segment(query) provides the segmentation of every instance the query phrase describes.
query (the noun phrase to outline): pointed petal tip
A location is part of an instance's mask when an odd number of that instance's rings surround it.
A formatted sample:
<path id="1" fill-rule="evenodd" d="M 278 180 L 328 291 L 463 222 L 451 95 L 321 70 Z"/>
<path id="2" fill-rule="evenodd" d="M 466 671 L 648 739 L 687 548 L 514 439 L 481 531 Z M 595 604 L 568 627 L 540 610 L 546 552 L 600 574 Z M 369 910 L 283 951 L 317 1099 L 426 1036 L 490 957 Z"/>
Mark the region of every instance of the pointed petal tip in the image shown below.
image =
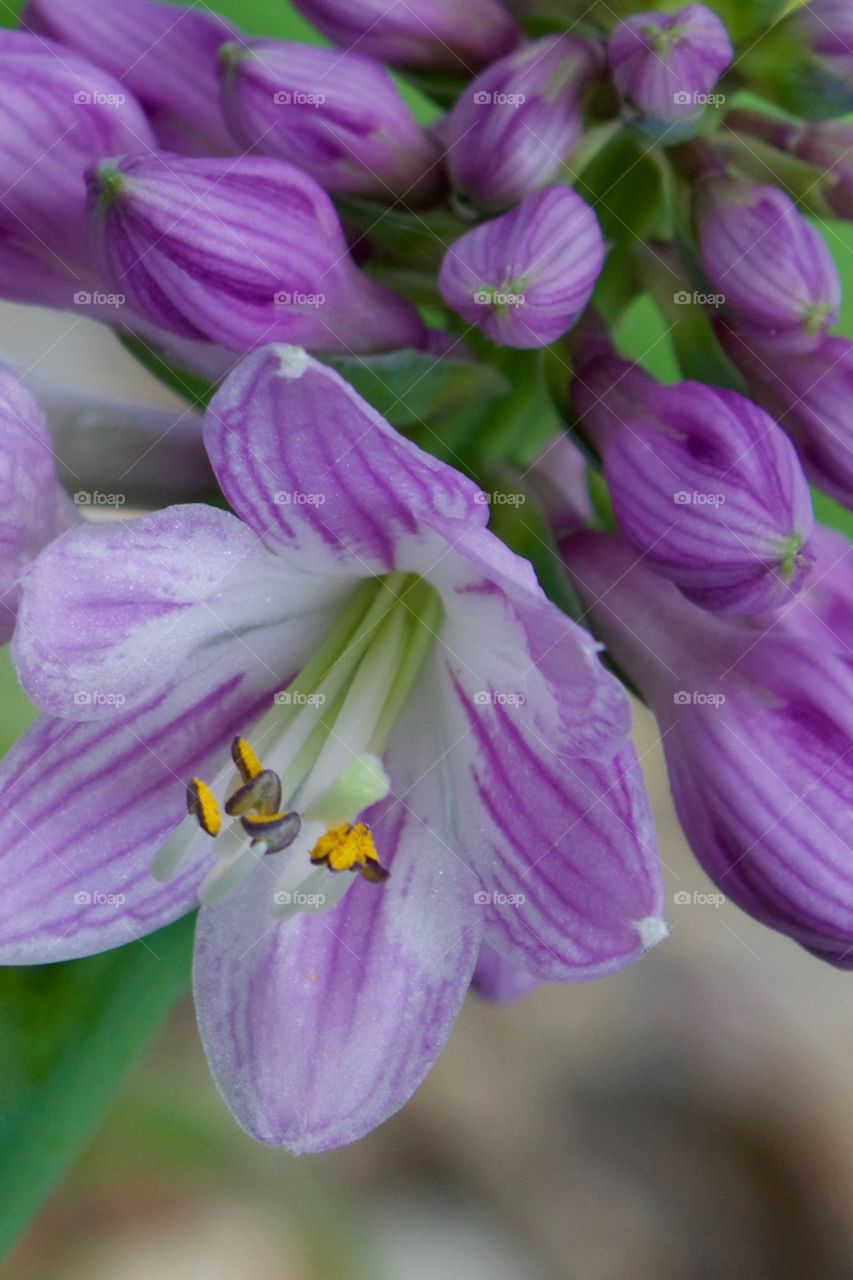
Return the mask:
<path id="1" fill-rule="evenodd" d="M 275 353 L 279 364 L 278 375 L 286 379 L 297 379 L 301 378 L 308 366 L 309 358 L 307 351 L 299 346 L 284 344 L 276 344 Z"/>
<path id="2" fill-rule="evenodd" d="M 650 916 L 636 922 L 634 927 L 639 935 L 644 951 L 648 951 L 666 938 L 669 934 L 669 927 L 663 918 Z"/>

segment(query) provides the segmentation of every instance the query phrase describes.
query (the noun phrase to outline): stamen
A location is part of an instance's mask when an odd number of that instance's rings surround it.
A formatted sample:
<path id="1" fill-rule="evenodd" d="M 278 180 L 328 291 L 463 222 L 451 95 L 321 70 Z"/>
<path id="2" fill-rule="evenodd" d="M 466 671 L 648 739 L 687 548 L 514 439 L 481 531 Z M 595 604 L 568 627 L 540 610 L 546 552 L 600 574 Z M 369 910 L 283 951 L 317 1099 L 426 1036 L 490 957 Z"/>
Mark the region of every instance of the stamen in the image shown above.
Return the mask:
<path id="1" fill-rule="evenodd" d="M 388 878 L 389 872 L 381 866 L 371 831 L 363 822 L 353 825 L 344 823 L 328 832 L 318 840 L 311 853 L 311 862 L 315 864 L 325 864 L 331 872 L 353 871 L 361 874 L 364 879 L 374 883 L 382 882 Z"/>
<path id="2" fill-rule="evenodd" d="M 280 777 L 271 770 L 263 769 L 230 796 L 225 805 L 225 811 L 230 816 L 238 816 L 254 811 L 263 816 L 272 816 L 280 813 L 282 802 L 282 789 Z"/>
<path id="3" fill-rule="evenodd" d="M 249 744 L 244 738 L 238 736 L 233 739 L 231 750 L 232 758 L 245 784 L 249 782 L 262 772 L 262 766 L 257 756 Z"/>
<path id="4" fill-rule="evenodd" d="M 187 806 L 189 814 L 195 817 L 203 831 L 215 838 L 222 830 L 222 818 L 219 805 L 210 787 L 199 778 L 194 777 L 186 789 Z"/>
<path id="5" fill-rule="evenodd" d="M 281 852 L 289 847 L 298 836 L 302 825 L 301 817 L 297 812 L 279 812 L 272 815 L 249 815 L 241 817 L 241 824 L 245 832 L 252 837 L 252 846 L 261 843 L 266 844 L 266 854 L 273 854 Z"/>

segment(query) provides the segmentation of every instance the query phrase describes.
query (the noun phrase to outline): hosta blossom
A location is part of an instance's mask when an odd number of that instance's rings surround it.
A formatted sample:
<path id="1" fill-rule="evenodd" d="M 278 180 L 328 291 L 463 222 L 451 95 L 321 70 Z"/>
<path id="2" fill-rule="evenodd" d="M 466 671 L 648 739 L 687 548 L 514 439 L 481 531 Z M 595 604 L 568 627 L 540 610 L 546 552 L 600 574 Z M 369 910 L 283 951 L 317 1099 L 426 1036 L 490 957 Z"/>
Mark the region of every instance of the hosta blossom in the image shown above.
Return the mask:
<path id="1" fill-rule="evenodd" d="M 403 196 L 408 204 L 437 193 L 440 186 L 438 146 L 416 121 L 386 69 L 381 64 L 356 52 L 323 49 L 292 42 L 254 40 L 225 46 L 220 53 L 221 90 L 225 112 L 234 136 L 248 149 L 287 160 L 311 174 L 326 190 L 383 198 Z"/>
<path id="2" fill-rule="evenodd" d="M 801 588 L 813 561 L 810 545 L 813 517 L 809 488 L 792 444 L 768 414 L 740 394 L 691 381 L 663 387 L 641 368 L 610 353 L 582 364 L 572 384 L 572 399 L 585 431 L 599 450 L 620 529 L 653 569 L 674 581 L 691 600 L 708 609 L 751 614 L 783 606 Z"/>
<path id="3" fill-rule="evenodd" d="M 779 188 L 713 175 L 698 184 L 694 202 L 702 266 L 713 287 L 725 298 L 725 314 L 751 336 L 773 340 L 785 351 L 813 349 L 838 317 L 841 288 L 837 270 L 823 237 L 801 214 L 792 200 Z"/>
<path id="4" fill-rule="evenodd" d="M 26 735 L 3 764 L 1 955 L 7 963 L 45 961 L 97 951 L 164 924 L 201 901 L 194 973 L 199 1022 L 215 1079 L 241 1124 L 264 1141 L 315 1151 L 357 1138 L 403 1104 L 438 1054 L 467 989 L 483 942 L 532 979 L 572 981 L 603 975 L 635 959 L 664 934 L 657 854 L 622 691 L 599 664 L 593 640 L 544 597 L 529 566 L 484 529 L 487 510 L 475 485 L 396 434 L 338 375 L 295 348 L 269 347 L 243 360 L 211 403 L 205 439 L 221 488 L 236 514 L 192 504 L 70 534 L 41 556 L 27 579 L 14 654 L 24 686 L 49 714 Z"/>
<path id="5" fill-rule="evenodd" d="M 843 968 L 853 968 L 853 864 L 849 815 L 853 794 L 853 679 L 848 655 L 787 632 L 783 621 L 754 625 L 707 615 L 642 564 L 629 544 L 607 535 L 585 533 L 564 543 L 568 565 L 597 632 L 605 639 L 614 659 L 636 684 L 658 719 L 673 796 L 680 821 L 695 854 L 722 892 L 758 920 L 791 937 L 819 957 Z"/>
<path id="6" fill-rule="evenodd" d="M 638 13 L 618 22 L 609 39 L 608 56 L 616 85 L 625 101 L 640 118 L 651 125 L 668 127 L 667 141 L 684 134 L 683 126 L 691 127 L 701 119 L 717 80 L 734 58 L 734 51 L 724 24 L 714 12 L 702 4 L 693 4 L 672 14 Z"/>
<path id="7" fill-rule="evenodd" d="M 466 233 L 447 250 L 438 279 L 443 299 L 469 323 L 476 325 L 497 343 L 514 348 L 533 348 L 550 344 L 570 327 L 588 302 L 606 257 L 604 242 L 594 211 L 568 187 L 553 186 L 525 197 L 513 210 Z"/>
<path id="8" fill-rule="evenodd" d="M 26 28 L 49 36 L 66 47 L 56 61 L 69 61 L 68 49 L 82 54 L 114 75 L 144 106 L 161 147 L 192 154 L 199 152 L 232 153 L 238 150 L 219 109 L 217 89 L 217 57 L 220 47 L 238 35 L 224 19 L 198 6 L 177 6 L 155 0 L 85 0 L 29 0 L 23 17 Z"/>
<path id="9" fill-rule="evenodd" d="M 402 3 L 398 0 L 294 0 L 295 6 L 320 30 L 339 46 L 356 48 L 361 52 L 394 64 L 443 68 L 471 71 L 507 52 L 520 38 L 520 30 L 500 0 L 420 0 L 416 3 Z"/>
<path id="10" fill-rule="evenodd" d="M 583 94 L 603 69 L 604 60 L 601 48 L 591 40 L 570 35 L 547 37 L 527 43 L 491 65 L 465 88 L 452 109 L 446 127 L 447 163 L 453 184 L 462 196 L 485 210 L 501 210 L 552 180 L 578 141 L 583 121 Z"/>
<path id="11" fill-rule="evenodd" d="M 31 394 L 25 389 L 16 373 L 5 365 L 0 365 L 0 644 L 8 641 L 14 629 L 23 575 L 29 564 L 48 543 L 71 527 L 75 519 L 71 501 L 57 480 L 53 447 L 42 412 Z"/>
<path id="12" fill-rule="evenodd" d="M 4 194 L 0 206 L 0 295 L 14 300 L 60 306 L 73 305 L 77 293 L 91 289 L 85 226 L 86 190 L 84 175 L 87 165 L 105 156 L 149 150 L 156 144 L 142 108 L 118 80 L 89 61 L 46 40 L 21 32 L 0 31 L 0 164 Z"/>
<path id="13" fill-rule="evenodd" d="M 306 173 L 281 160 L 260 156 L 205 159 L 157 153 L 102 162 L 89 171 L 91 236 L 100 257 L 104 280 L 126 295 L 129 306 L 152 324 L 186 339 L 210 341 L 242 352 L 279 338 L 322 350 L 376 350 L 418 344 L 425 331 L 413 307 L 363 274 L 352 260 L 330 196 Z"/>

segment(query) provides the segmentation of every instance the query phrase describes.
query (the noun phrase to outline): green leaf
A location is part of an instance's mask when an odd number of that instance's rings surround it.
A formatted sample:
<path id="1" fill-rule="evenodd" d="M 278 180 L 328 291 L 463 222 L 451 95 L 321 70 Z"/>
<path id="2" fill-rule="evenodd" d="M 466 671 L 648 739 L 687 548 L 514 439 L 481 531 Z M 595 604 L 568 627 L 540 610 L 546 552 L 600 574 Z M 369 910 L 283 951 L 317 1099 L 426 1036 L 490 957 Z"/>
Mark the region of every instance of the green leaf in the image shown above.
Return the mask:
<path id="1" fill-rule="evenodd" d="M 204 377 L 172 362 L 164 352 L 147 341 L 139 338 L 127 330 L 121 330 L 116 332 L 119 340 L 129 353 L 160 381 L 182 397 L 195 408 L 204 409 L 216 391 L 218 386 Z"/>
<path id="2" fill-rule="evenodd" d="M 125 947 L 82 960 L 60 964 L 0 970 L 0 1204 L 0 1258 L 4 1256 L 101 1121 L 135 1059 L 189 985 L 194 921 L 189 917 Z"/>
<path id="3" fill-rule="evenodd" d="M 413 350 L 359 357 L 327 356 L 323 361 L 339 371 L 369 403 L 399 429 L 408 429 L 455 415 L 469 407 L 479 408 L 509 391 L 507 380 L 495 369 L 482 364 L 433 355 Z"/>
<path id="4" fill-rule="evenodd" d="M 365 199 L 349 197 L 339 197 L 336 202 L 340 215 L 362 233 L 361 240 L 369 244 L 372 249 L 390 260 L 410 268 L 421 268 L 438 271 L 449 246 L 471 226 L 452 213 L 441 208 L 422 213 L 410 212 L 394 206 L 387 206 Z"/>

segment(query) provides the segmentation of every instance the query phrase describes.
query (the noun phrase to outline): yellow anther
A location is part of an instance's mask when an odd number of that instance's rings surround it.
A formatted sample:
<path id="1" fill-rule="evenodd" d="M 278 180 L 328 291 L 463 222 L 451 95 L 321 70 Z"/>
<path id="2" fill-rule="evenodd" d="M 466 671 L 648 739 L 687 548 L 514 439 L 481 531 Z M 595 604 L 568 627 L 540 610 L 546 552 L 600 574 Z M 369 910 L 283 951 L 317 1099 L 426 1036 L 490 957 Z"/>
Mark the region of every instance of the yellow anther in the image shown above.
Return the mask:
<path id="1" fill-rule="evenodd" d="M 232 758 L 245 784 L 262 772 L 262 765 L 252 748 L 244 738 L 238 736 L 233 739 L 231 750 Z"/>
<path id="2" fill-rule="evenodd" d="M 363 823 L 352 825 L 345 823 L 333 828 L 317 841 L 311 854 L 312 864 L 325 863 L 332 872 L 356 871 L 369 881 L 378 882 L 385 880 L 389 873 L 382 867 L 370 829 Z"/>
<path id="3" fill-rule="evenodd" d="M 218 835 L 222 827 L 222 817 L 218 802 L 209 786 L 199 778 L 194 777 L 187 788 L 187 802 L 188 812 L 196 818 L 201 828 L 209 835 L 213 837 Z"/>

